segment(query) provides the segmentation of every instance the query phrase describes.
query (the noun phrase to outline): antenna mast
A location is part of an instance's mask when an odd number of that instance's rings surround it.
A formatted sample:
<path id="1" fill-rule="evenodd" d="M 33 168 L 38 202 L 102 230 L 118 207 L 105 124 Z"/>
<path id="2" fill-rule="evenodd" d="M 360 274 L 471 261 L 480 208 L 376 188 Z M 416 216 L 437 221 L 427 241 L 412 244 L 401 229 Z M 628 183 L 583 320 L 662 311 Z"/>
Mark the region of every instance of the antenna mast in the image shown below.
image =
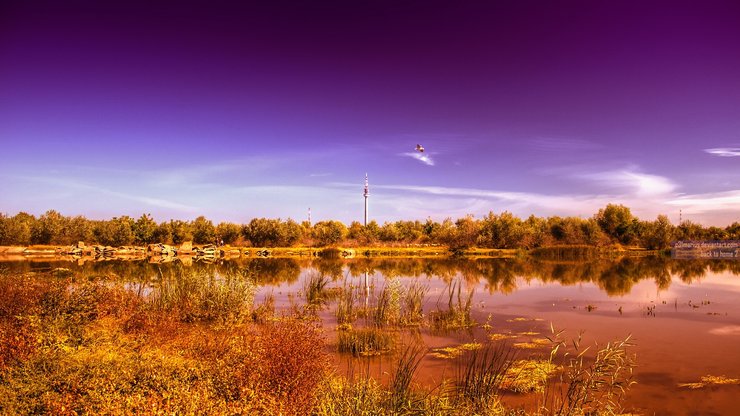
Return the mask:
<path id="1" fill-rule="evenodd" d="M 368 220 L 368 204 L 369 188 L 368 177 L 367 172 L 365 176 L 364 197 L 364 225 L 367 226 Z"/>

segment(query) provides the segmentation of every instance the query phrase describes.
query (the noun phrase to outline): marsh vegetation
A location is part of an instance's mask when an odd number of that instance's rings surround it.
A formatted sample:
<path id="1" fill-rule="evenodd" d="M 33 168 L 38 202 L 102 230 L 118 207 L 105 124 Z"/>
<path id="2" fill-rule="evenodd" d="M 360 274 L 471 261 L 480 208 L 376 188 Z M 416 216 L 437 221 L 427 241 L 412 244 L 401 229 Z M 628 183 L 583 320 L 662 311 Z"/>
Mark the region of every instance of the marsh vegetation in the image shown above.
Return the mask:
<path id="1" fill-rule="evenodd" d="M 636 379 L 635 349 L 626 333 L 584 340 L 565 332 L 557 332 L 537 315 L 514 316 L 487 312 L 480 300 L 496 293 L 511 293 L 527 274 L 540 281 L 569 285 L 588 282 L 617 293 L 648 278 L 663 288 L 672 276 L 691 282 L 714 270 L 736 270 L 736 263 L 677 263 L 661 259 L 629 259 L 607 263 L 534 263 L 515 260 L 457 261 L 445 260 L 315 260 L 307 265 L 288 259 L 259 259 L 243 262 L 186 266 L 117 262 L 84 264 L 6 263 L 0 275 L 0 410 L 6 414 L 305 414 L 328 415 L 365 414 L 616 414 L 632 408 L 628 395 Z M 673 384 L 683 392 L 700 391 L 706 386 L 734 389 L 736 378 L 706 376 L 696 383 Z M 701 308 L 712 308 L 722 301 L 696 299 Z"/>

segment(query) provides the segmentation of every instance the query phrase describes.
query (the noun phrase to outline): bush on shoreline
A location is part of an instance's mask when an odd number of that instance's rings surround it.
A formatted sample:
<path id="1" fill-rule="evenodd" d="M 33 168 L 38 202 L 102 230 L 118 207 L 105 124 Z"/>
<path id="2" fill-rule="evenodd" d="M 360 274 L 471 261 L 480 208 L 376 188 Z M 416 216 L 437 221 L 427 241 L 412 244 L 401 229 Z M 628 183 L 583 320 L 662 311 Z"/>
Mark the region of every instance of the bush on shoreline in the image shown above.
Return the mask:
<path id="1" fill-rule="evenodd" d="M 622 205 L 608 204 L 591 218 L 567 217 L 537 217 L 533 215 L 523 220 L 508 212 L 497 214 L 491 212 L 479 220 L 470 215 L 453 221 L 449 218 L 441 222 L 428 219 L 424 222 L 401 220 L 380 225 L 372 221 L 365 226 L 355 221 L 348 226 L 338 221 L 323 221 L 312 224 L 306 221 L 299 223 L 293 220 L 255 218 L 245 225 L 223 222 L 217 225 L 202 216 L 192 221 L 171 220 L 158 223 L 147 213 L 136 219 L 127 216 L 115 217 L 109 220 L 90 220 L 81 216 L 67 217 L 51 209 L 39 217 L 22 212 L 12 216 L 0 215 L 0 245 L 21 245 L 40 244 L 69 245 L 82 241 L 110 246 L 145 245 L 153 243 L 180 244 L 186 241 L 193 241 L 197 244 L 225 244 L 248 245 L 257 247 L 326 246 L 338 245 L 355 246 L 426 244 L 447 246 L 454 251 L 472 247 L 514 249 L 531 249 L 540 247 L 582 245 L 600 247 L 616 244 L 639 246 L 650 250 L 667 248 L 671 241 L 703 239 L 712 240 L 740 240 L 740 221 L 724 227 L 706 227 L 688 220 L 674 226 L 664 214 L 653 221 L 640 220 L 632 214 L 629 208 Z"/>

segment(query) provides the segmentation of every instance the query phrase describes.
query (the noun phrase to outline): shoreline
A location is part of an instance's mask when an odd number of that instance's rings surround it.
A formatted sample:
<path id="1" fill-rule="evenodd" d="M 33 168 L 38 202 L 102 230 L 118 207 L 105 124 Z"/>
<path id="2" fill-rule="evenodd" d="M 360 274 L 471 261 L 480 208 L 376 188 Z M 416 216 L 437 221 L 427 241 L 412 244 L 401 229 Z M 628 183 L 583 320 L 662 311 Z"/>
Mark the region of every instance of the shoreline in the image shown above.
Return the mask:
<path id="1" fill-rule="evenodd" d="M 553 246 L 529 250 L 516 249 L 471 248 L 460 250 L 452 250 L 445 246 L 401 247 L 385 246 L 361 247 L 257 247 L 198 245 L 186 243 L 178 247 L 159 244 L 154 244 L 147 246 L 129 246 L 117 247 L 76 245 L 72 246 L 44 245 L 20 246 L 0 246 L 0 261 L 45 260 L 149 260 L 154 262 L 177 258 L 212 260 L 247 258 L 314 258 L 335 259 L 368 258 L 512 258 L 530 257 L 545 260 L 566 260 L 609 257 L 659 255 L 665 253 L 660 250 L 650 250 L 633 247 Z"/>

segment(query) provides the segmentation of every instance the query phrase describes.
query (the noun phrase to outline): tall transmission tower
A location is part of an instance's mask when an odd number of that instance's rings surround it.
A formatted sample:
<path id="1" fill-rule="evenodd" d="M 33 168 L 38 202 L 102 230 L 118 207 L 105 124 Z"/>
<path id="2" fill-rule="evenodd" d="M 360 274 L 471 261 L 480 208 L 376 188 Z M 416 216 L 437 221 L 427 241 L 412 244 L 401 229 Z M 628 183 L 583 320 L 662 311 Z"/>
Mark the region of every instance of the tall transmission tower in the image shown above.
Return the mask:
<path id="1" fill-rule="evenodd" d="M 367 226 L 368 220 L 368 206 L 369 188 L 368 177 L 367 172 L 365 176 L 364 197 L 364 225 Z"/>

